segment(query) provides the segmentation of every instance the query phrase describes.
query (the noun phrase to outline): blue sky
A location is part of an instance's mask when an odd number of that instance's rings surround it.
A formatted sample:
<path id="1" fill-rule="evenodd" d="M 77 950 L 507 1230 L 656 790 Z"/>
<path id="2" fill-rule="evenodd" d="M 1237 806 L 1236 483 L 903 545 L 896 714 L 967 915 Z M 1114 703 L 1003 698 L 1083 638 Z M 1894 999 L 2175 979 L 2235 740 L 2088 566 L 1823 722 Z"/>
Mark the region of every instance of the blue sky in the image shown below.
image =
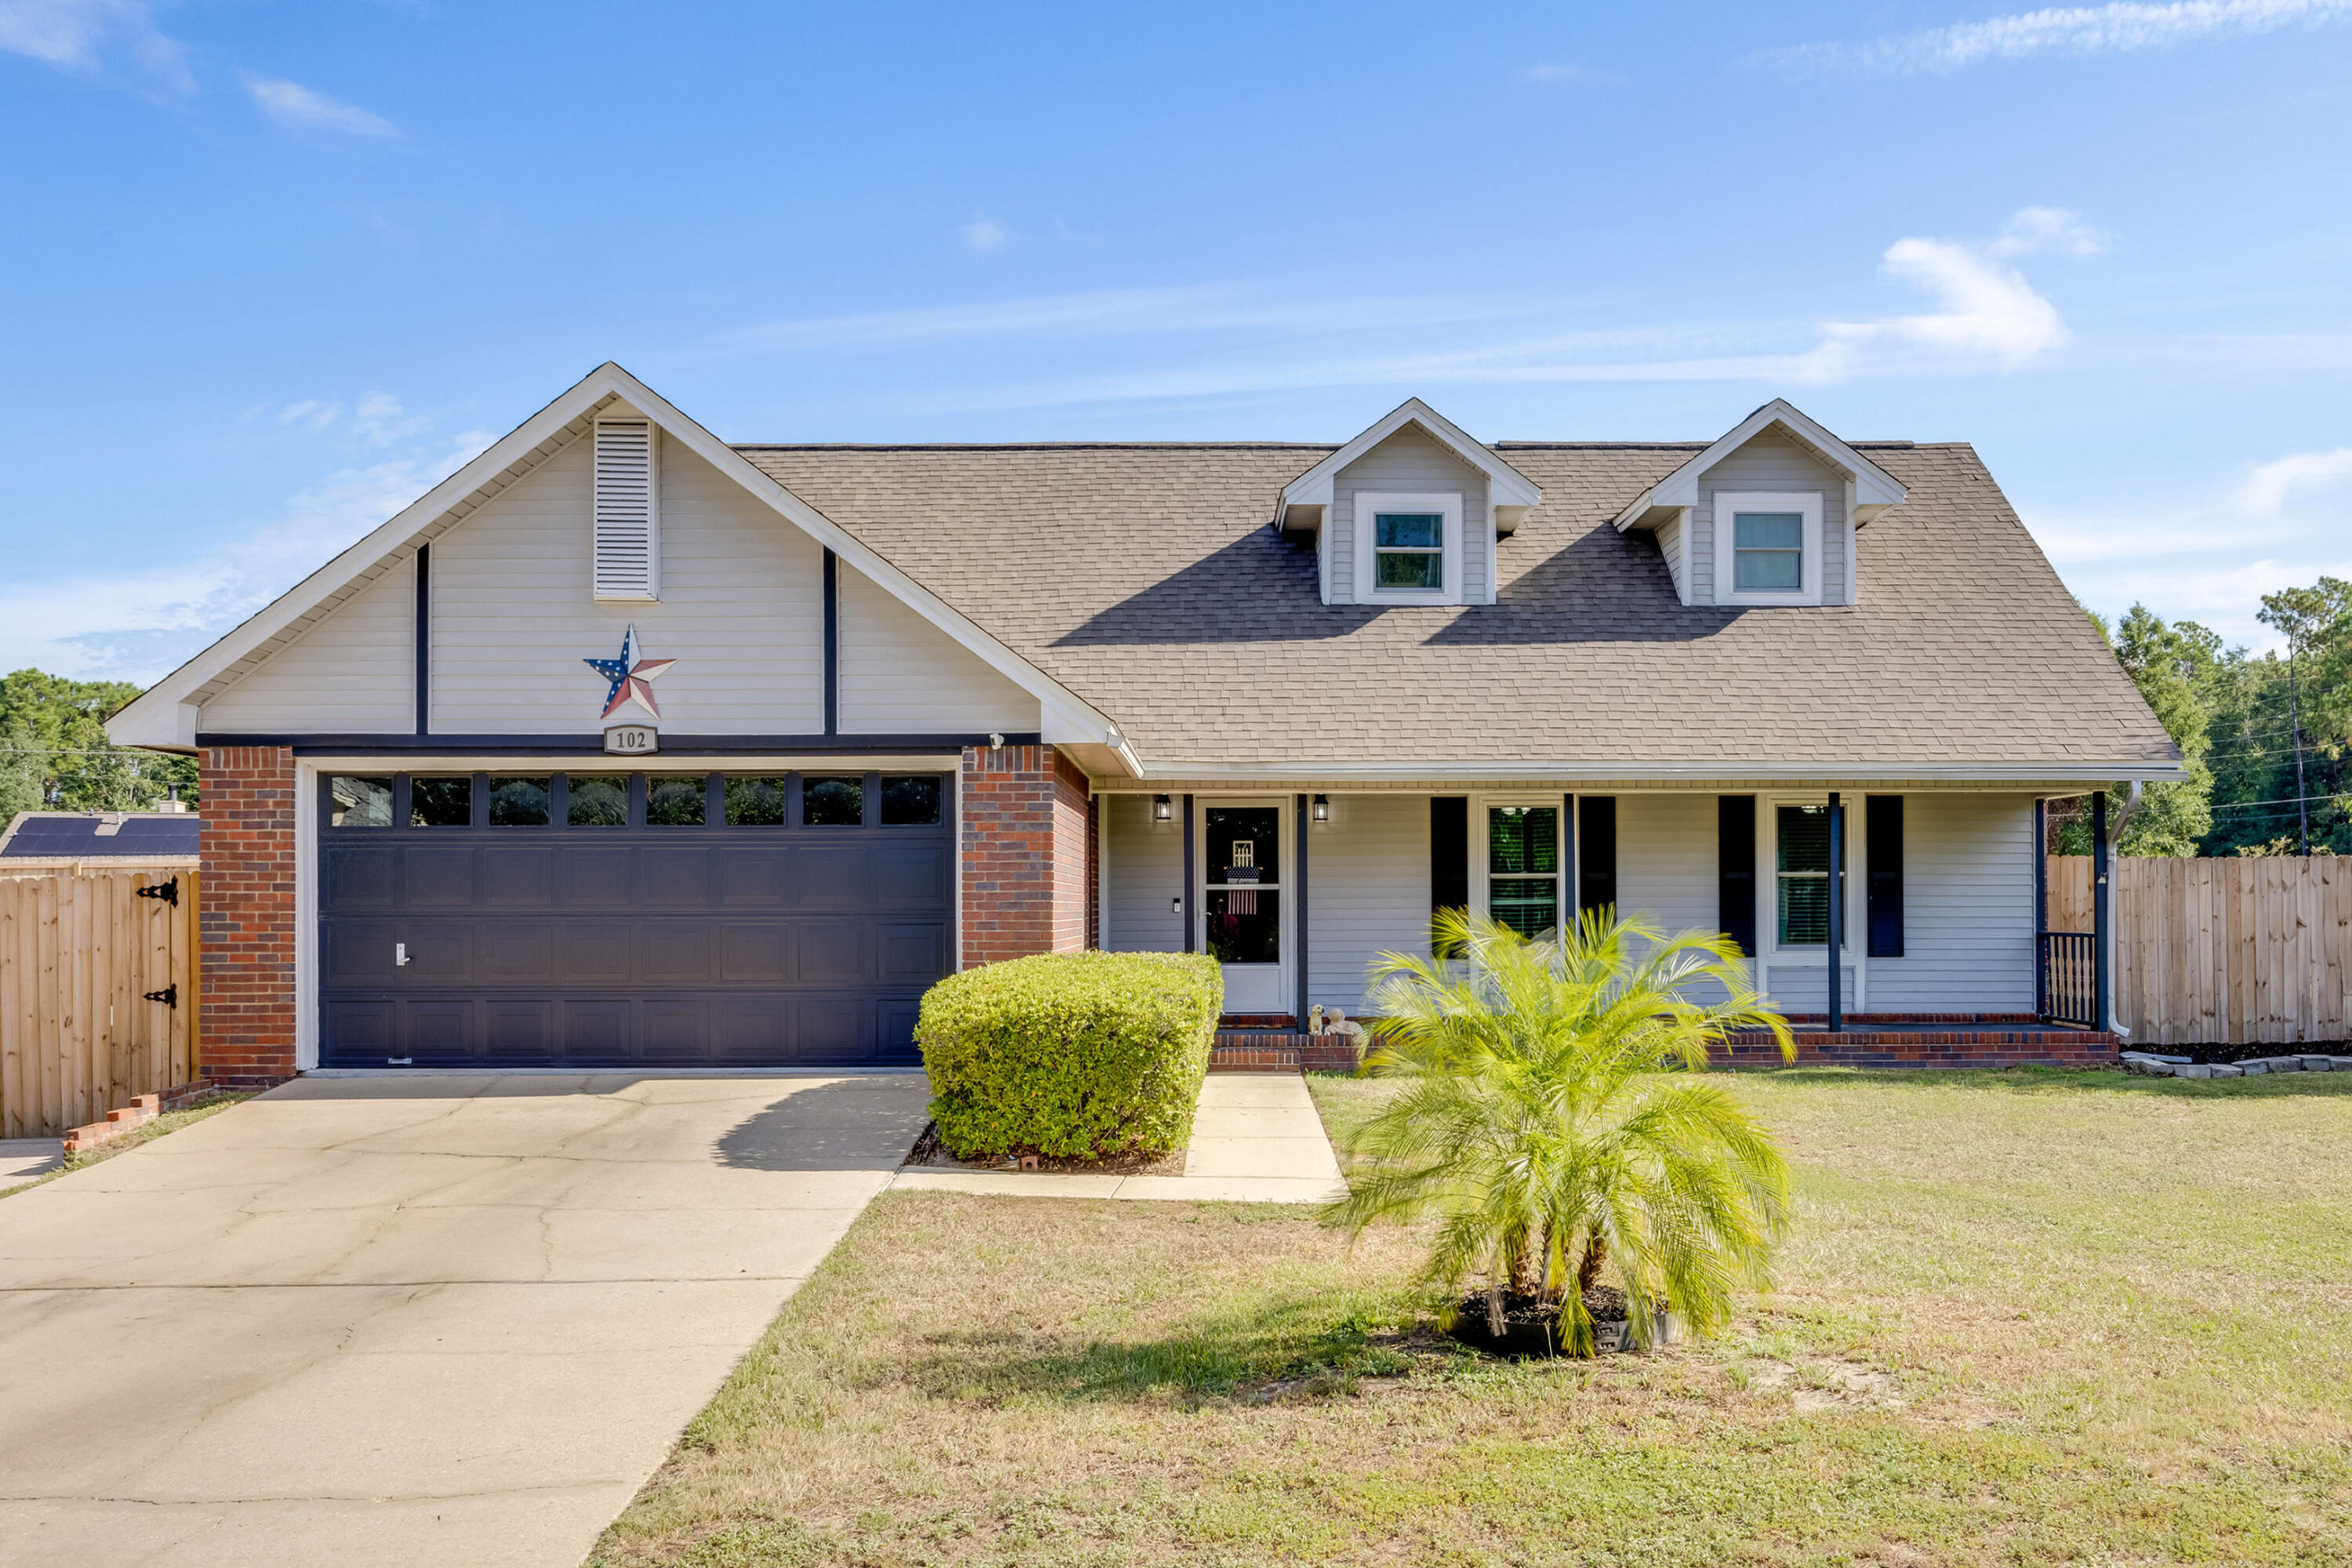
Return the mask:
<path id="1" fill-rule="evenodd" d="M 1778 394 L 1851 438 L 1970 439 L 2084 602 L 2198 618 L 2259 647 L 2258 593 L 2352 564 L 2352 0 L 2211 0 L 2028 11 L 1963 1 L 1676 7 L 1196 5 L 1182 7 L 504 5 L 0 0 L 0 208 L 6 216 L 0 518 L 16 570 L 0 586 L 0 664 L 152 679 L 397 508 L 601 361 L 616 359 L 728 439 L 1342 438 L 1415 393 L 1484 438 L 1709 438 Z"/>

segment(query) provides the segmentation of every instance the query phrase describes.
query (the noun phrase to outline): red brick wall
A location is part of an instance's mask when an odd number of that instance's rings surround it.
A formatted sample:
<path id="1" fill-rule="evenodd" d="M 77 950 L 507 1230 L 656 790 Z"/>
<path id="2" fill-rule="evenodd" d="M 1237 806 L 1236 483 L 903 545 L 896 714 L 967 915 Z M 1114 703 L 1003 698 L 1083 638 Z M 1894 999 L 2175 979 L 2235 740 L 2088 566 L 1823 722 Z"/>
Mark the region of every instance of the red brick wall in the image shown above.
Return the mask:
<path id="1" fill-rule="evenodd" d="M 205 750 L 200 761 L 201 945 L 199 1046 L 202 1077 L 225 1087 L 262 1088 L 295 1075 L 296 803 L 296 772 L 290 749 L 217 746 Z"/>
<path id="2" fill-rule="evenodd" d="M 961 848 L 962 963 L 967 966 L 1041 952 L 1079 950 L 1090 944 L 1091 885 L 1090 789 L 1083 771 L 1047 745 L 968 749 L 963 752 Z"/>

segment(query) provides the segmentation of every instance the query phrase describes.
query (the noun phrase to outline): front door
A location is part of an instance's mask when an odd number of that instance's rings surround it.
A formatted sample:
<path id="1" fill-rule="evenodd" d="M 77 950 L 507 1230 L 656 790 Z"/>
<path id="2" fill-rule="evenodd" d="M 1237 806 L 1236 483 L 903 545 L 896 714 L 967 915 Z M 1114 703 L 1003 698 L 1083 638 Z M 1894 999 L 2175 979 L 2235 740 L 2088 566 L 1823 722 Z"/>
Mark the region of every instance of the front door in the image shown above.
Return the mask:
<path id="1" fill-rule="evenodd" d="M 1236 1015 L 1286 1015 L 1292 1011 L 1283 882 L 1286 861 L 1282 808 L 1277 805 L 1206 804 L 1202 805 L 1202 949 L 1223 965 L 1225 1013 Z"/>

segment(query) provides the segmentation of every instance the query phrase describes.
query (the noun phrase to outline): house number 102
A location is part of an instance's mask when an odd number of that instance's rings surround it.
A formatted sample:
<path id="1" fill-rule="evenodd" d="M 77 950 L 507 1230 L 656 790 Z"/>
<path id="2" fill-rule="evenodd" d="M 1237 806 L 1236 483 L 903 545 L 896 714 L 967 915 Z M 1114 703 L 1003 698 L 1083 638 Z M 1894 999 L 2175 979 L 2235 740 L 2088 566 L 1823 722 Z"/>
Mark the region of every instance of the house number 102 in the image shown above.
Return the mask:
<path id="1" fill-rule="evenodd" d="M 649 754 L 657 752 L 657 731 L 651 727 L 637 725 L 611 726 L 604 731 L 604 752 L 613 754 Z"/>

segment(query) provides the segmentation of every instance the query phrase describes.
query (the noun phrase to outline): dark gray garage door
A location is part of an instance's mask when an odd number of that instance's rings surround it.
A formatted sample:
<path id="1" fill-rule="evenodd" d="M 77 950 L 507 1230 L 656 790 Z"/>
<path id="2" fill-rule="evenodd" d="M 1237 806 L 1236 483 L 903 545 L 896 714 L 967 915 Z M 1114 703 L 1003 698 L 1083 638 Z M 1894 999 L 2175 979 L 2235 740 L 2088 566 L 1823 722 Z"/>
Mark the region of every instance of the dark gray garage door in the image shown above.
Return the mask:
<path id="1" fill-rule="evenodd" d="M 524 1066 L 621 1068 L 888 1064 L 916 1061 L 911 1035 L 920 995 L 952 965 L 953 855 L 949 777 L 937 773 L 343 773 L 320 780 L 321 1055 L 324 1067 Z"/>

